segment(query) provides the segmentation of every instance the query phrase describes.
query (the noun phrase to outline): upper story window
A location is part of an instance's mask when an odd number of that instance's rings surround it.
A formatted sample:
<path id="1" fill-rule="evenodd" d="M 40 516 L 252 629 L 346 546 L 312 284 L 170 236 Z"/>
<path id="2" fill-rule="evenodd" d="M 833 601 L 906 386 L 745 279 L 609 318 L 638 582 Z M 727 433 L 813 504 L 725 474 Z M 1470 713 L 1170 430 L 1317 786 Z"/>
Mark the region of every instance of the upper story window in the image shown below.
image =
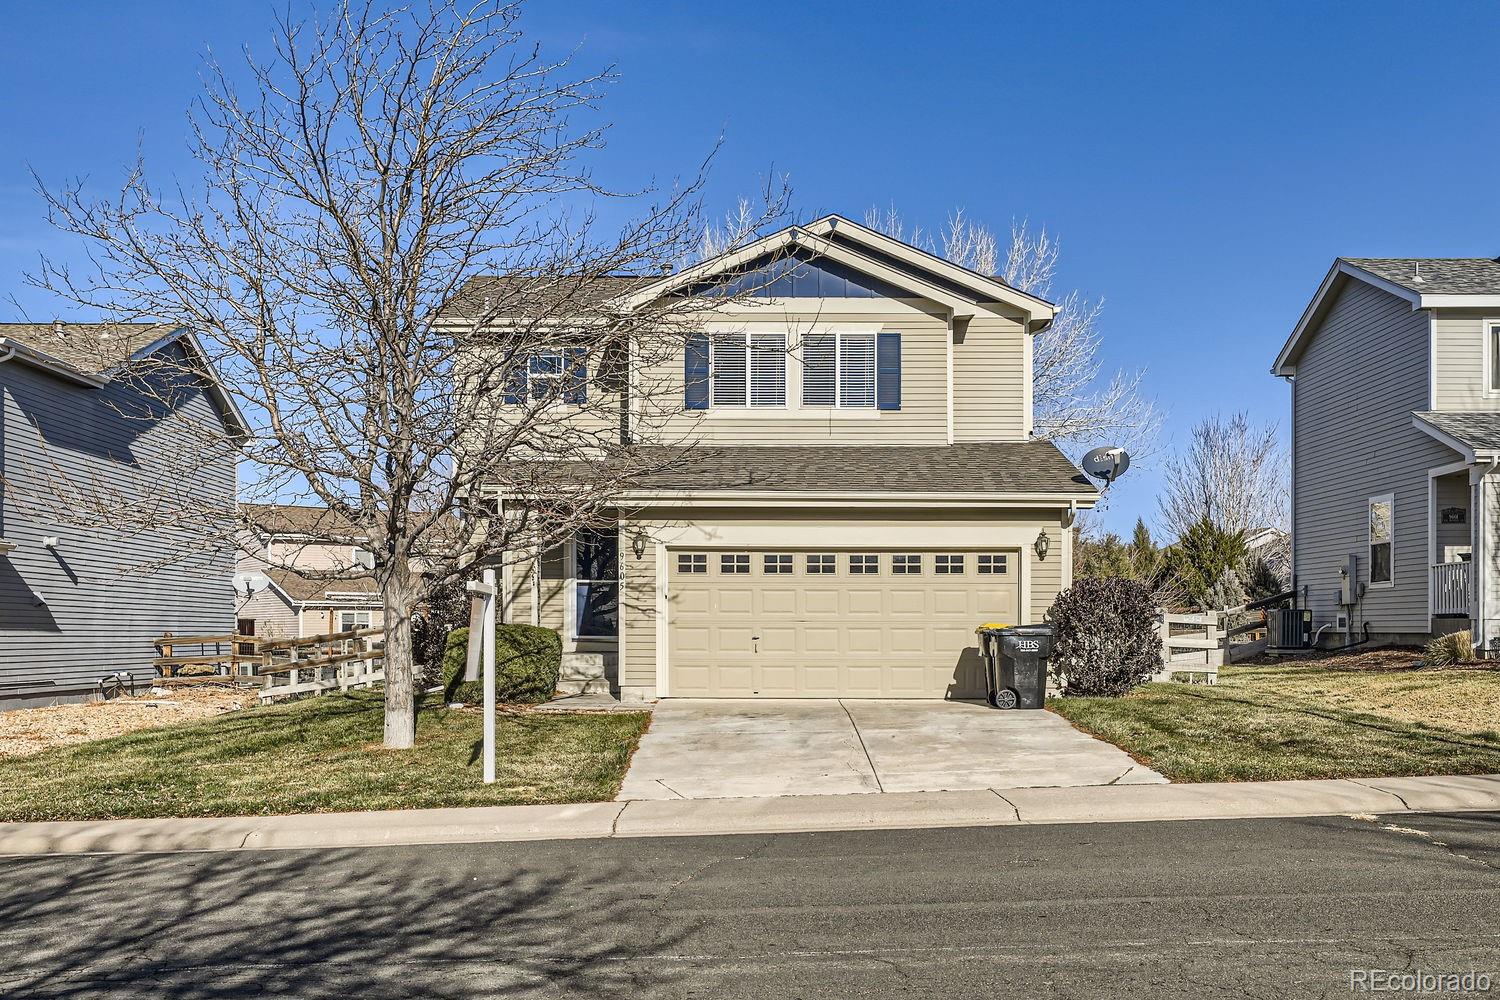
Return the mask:
<path id="1" fill-rule="evenodd" d="M 788 404 L 788 339 L 786 333 L 737 333 L 694 334 L 687 338 L 684 355 L 684 409 L 737 408 L 785 408 Z M 898 332 L 827 332 L 807 334 L 802 343 L 801 407 L 901 410 L 902 335 Z"/>
<path id="2" fill-rule="evenodd" d="M 807 406 L 875 407 L 877 400 L 876 356 L 877 336 L 873 333 L 820 333 L 808 335 L 804 340 L 803 357 L 803 404 Z"/>
<path id="3" fill-rule="evenodd" d="M 711 405 L 715 407 L 784 407 L 786 403 L 787 380 L 786 376 L 787 340 L 785 333 L 738 333 L 716 334 L 711 340 L 709 361 Z"/>
<path id="4" fill-rule="evenodd" d="M 1500 393 L 1500 321 L 1494 320 L 1487 320 L 1484 324 L 1485 348 L 1488 361 L 1488 370 L 1485 375 L 1486 381 L 1486 389 L 1491 392 Z"/>
<path id="5" fill-rule="evenodd" d="M 1369 585 L 1373 587 L 1387 587 L 1393 585 L 1394 500 L 1392 493 L 1370 498 L 1368 510 L 1369 538 Z"/>
<path id="6" fill-rule="evenodd" d="M 570 404 L 586 403 L 587 381 L 587 362 L 585 348 L 537 348 L 510 362 L 504 389 L 504 403 L 519 404 L 528 401 L 558 401 Z"/>

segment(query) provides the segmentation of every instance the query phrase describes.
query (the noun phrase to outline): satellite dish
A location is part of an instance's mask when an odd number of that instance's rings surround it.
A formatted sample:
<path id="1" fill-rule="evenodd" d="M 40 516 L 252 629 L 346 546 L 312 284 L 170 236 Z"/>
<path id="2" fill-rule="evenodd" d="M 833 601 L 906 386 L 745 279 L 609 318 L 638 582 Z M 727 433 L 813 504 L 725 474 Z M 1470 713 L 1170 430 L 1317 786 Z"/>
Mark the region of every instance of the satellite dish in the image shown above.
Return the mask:
<path id="1" fill-rule="evenodd" d="M 1116 446 L 1106 446 L 1092 449 L 1082 459 L 1083 470 L 1089 475 L 1102 481 L 1106 487 L 1110 485 L 1128 470 L 1130 462 L 1129 455 L 1123 448 Z"/>
<path id="2" fill-rule="evenodd" d="M 234 575 L 232 581 L 234 589 L 243 593 L 248 597 L 260 590 L 267 588 L 270 584 L 270 580 L 265 574 L 250 572 L 239 572 Z"/>

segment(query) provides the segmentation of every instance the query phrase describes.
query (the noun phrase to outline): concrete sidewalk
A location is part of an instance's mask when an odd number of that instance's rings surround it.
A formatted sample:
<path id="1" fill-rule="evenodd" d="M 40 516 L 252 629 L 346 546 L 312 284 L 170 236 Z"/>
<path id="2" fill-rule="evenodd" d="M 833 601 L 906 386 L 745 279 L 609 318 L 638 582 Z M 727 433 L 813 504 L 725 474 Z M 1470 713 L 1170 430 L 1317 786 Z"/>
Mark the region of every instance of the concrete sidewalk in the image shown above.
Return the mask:
<path id="1" fill-rule="evenodd" d="M 245 817 L 0 824 L 0 855 L 335 848 L 506 841 L 1014 825 L 1500 810 L 1500 775 L 1476 776 L 946 791 L 867 795 L 853 794 L 624 802 Z"/>

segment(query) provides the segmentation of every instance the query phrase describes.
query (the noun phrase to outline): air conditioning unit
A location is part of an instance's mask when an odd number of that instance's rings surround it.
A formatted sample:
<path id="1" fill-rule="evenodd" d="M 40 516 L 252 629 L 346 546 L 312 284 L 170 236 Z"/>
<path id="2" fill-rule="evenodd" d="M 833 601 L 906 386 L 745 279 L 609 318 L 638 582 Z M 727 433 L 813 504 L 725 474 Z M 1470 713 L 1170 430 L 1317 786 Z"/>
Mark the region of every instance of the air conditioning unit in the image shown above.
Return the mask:
<path id="1" fill-rule="evenodd" d="M 1309 649 L 1312 644 L 1312 611 L 1305 609 L 1277 609 L 1270 612 L 1269 621 L 1269 647 L 1277 649 Z"/>

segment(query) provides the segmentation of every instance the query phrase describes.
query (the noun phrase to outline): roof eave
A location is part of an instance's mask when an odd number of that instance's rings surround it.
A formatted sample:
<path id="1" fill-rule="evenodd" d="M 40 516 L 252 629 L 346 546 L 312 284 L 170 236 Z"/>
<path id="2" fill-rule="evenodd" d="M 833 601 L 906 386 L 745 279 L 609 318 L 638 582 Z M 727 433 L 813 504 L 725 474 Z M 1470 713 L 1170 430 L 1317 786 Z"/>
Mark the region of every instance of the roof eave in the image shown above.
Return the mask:
<path id="1" fill-rule="evenodd" d="M 1323 314 L 1325 302 L 1339 285 L 1341 278 L 1354 278 L 1410 302 L 1414 311 L 1425 307 L 1421 295 L 1407 288 L 1380 277 L 1341 258 L 1336 258 L 1312 299 L 1308 304 L 1275 360 L 1271 369 L 1272 374 L 1281 377 L 1295 376 L 1297 358 L 1308 334 Z"/>
<path id="2" fill-rule="evenodd" d="M 108 383 L 109 378 L 101 374 L 93 374 L 82 371 L 54 356 L 28 345 L 9 338 L 0 337 L 0 361 L 19 360 L 73 382 L 92 388 L 99 388 Z"/>
<path id="3" fill-rule="evenodd" d="M 1415 428 L 1455 451 L 1469 464 L 1500 461 L 1500 449 L 1477 448 L 1425 420 L 1419 412 L 1412 412 L 1412 423 Z"/>

